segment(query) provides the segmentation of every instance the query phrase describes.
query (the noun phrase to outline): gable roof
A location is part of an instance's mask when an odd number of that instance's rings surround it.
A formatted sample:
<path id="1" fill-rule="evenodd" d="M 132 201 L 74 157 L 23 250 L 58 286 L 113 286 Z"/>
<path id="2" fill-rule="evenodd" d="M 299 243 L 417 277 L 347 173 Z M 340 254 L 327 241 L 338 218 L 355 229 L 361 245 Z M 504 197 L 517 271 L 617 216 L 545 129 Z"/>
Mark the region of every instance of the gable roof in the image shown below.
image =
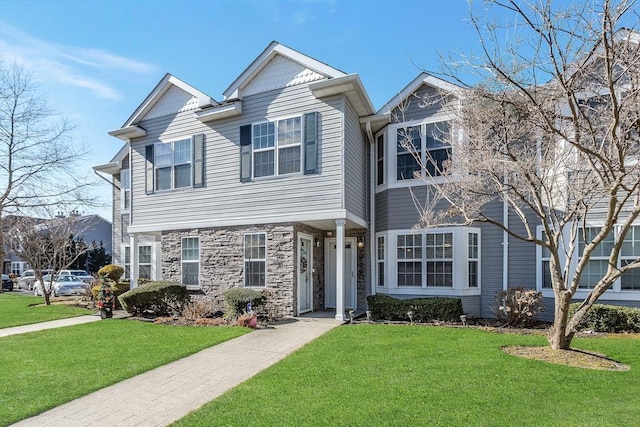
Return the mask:
<path id="1" fill-rule="evenodd" d="M 416 92 L 422 85 L 427 85 L 437 89 L 449 92 L 457 92 L 461 90 L 461 87 L 436 77 L 426 72 L 422 72 L 396 95 L 381 107 L 376 113 L 376 115 L 381 114 L 388 114 L 392 111 L 403 101 L 412 94 Z"/>
<path id="2" fill-rule="evenodd" d="M 178 88 L 195 98 L 197 108 L 219 104 L 208 95 L 168 73 L 160 80 L 160 81 L 122 126 L 118 129 L 108 132 L 111 135 L 125 140 L 132 137 L 143 136 L 147 133 L 143 129 L 136 126 L 144 117 L 161 99 L 167 92 L 174 88 Z"/>
<path id="3" fill-rule="evenodd" d="M 240 91 L 249 84 L 272 59 L 279 55 L 280 56 L 295 62 L 307 68 L 328 78 L 345 77 L 347 74 L 322 62 L 301 53 L 273 40 L 267 47 L 234 81 L 223 93 L 224 99 L 232 99 L 240 97 Z"/>

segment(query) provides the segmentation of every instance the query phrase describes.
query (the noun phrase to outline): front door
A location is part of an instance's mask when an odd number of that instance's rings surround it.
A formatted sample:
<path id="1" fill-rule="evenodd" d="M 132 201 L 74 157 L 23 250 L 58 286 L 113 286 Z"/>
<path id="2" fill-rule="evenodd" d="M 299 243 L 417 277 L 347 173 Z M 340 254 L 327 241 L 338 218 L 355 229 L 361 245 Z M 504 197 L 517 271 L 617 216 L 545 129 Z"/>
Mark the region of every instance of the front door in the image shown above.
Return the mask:
<path id="1" fill-rule="evenodd" d="M 356 243 L 355 238 L 345 238 L 345 246 L 344 253 L 345 261 L 343 275 L 343 280 L 345 293 L 344 297 L 345 309 L 354 309 L 357 307 L 356 298 Z M 336 239 L 327 239 L 325 243 L 326 250 L 325 255 L 325 308 L 336 308 Z"/>
<path id="2" fill-rule="evenodd" d="M 298 236 L 298 287 L 298 315 L 313 310 L 313 278 L 312 274 L 313 266 L 313 248 L 312 244 L 313 240 L 311 236 L 300 233 Z"/>

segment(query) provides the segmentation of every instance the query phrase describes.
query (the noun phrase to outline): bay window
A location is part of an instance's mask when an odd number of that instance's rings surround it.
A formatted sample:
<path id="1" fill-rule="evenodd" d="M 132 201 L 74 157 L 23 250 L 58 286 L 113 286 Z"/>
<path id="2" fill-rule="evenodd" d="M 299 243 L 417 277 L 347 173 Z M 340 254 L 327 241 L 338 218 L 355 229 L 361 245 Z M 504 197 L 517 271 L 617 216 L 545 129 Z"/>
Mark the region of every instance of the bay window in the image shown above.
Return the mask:
<path id="1" fill-rule="evenodd" d="M 480 229 L 473 227 L 459 226 L 431 229 L 419 232 L 408 230 L 397 230 L 378 233 L 377 240 L 377 283 L 380 293 L 415 295 L 479 295 L 481 283 Z M 384 252 L 385 243 L 389 244 L 391 250 Z"/>

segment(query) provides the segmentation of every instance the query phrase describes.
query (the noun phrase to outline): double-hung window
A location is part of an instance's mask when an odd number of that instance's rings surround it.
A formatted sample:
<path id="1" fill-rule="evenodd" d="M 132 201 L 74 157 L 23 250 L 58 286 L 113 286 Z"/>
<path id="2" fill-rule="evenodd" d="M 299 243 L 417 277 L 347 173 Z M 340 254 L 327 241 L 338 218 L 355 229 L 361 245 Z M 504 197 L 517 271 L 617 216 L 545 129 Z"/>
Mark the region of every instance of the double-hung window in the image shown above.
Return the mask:
<path id="1" fill-rule="evenodd" d="M 626 235 L 621 248 L 620 259 L 621 266 L 623 267 L 640 258 L 640 226 L 632 226 Z M 631 290 L 640 291 L 640 269 L 636 268 L 627 271 L 621 275 L 621 290 Z"/>
<path id="2" fill-rule="evenodd" d="M 608 234 L 592 252 L 589 260 L 583 269 L 579 284 L 579 289 L 592 289 L 607 272 L 609 262 L 608 259 L 614 244 L 614 234 Z M 578 238 L 578 254 L 582 254 L 586 245 L 592 241 L 600 231 L 600 227 L 592 227 L 583 229 Z"/>
<path id="3" fill-rule="evenodd" d="M 128 279 L 132 278 L 131 277 L 131 253 L 130 246 L 126 246 L 123 248 L 124 256 L 124 277 Z"/>
<path id="4" fill-rule="evenodd" d="M 181 259 L 182 281 L 183 285 L 194 287 L 199 285 L 199 270 L 200 262 L 199 237 L 186 237 L 181 239 Z"/>
<path id="5" fill-rule="evenodd" d="M 426 233 L 426 266 L 427 286 L 446 287 L 453 287 L 453 233 Z"/>
<path id="6" fill-rule="evenodd" d="M 138 279 L 151 279 L 151 267 L 152 255 L 151 257 L 152 247 L 150 246 L 138 246 Z"/>
<path id="7" fill-rule="evenodd" d="M 175 141 L 150 144 L 145 147 L 145 194 L 152 194 L 156 191 L 163 191 L 191 187 L 195 188 L 204 186 L 205 172 L 204 162 L 205 148 L 205 134 L 199 134 L 192 137 Z"/>
<path id="8" fill-rule="evenodd" d="M 420 126 L 402 128 L 397 130 L 397 180 L 413 179 L 416 172 L 420 172 L 420 164 L 418 160 L 422 158 L 422 140 L 420 132 Z"/>
<path id="9" fill-rule="evenodd" d="M 450 127 L 447 121 L 429 123 L 402 128 L 398 128 L 396 134 L 397 147 L 396 152 L 396 181 L 414 179 L 416 175 L 437 176 L 441 175 L 445 161 L 451 157 L 451 147 L 450 143 L 451 135 Z"/>
<path id="10" fill-rule="evenodd" d="M 411 286 L 422 287 L 422 235 L 418 234 L 397 235 L 397 282 L 398 286 Z"/>
<path id="11" fill-rule="evenodd" d="M 299 173 L 301 169 L 302 125 L 300 116 L 253 125 L 253 148 L 254 164 L 253 177 L 259 177 Z"/>
<path id="12" fill-rule="evenodd" d="M 385 267 L 384 269 L 385 264 L 384 262 L 385 258 L 384 254 L 385 244 L 385 237 L 380 235 L 377 239 L 377 250 L 378 286 L 385 287 Z"/>
<path id="13" fill-rule="evenodd" d="M 250 233 L 244 235 L 244 287 L 266 287 L 266 233 Z"/>
<path id="14" fill-rule="evenodd" d="M 166 143 L 161 143 L 155 144 L 155 159 L 154 157 L 156 190 L 166 190 L 191 186 L 192 168 L 192 144 L 191 139 L 185 139 Z"/>
<path id="15" fill-rule="evenodd" d="M 131 184 L 130 169 L 126 168 L 121 170 L 120 176 L 121 186 L 121 208 L 122 212 L 129 212 L 130 208 L 131 194 Z"/>
<path id="16" fill-rule="evenodd" d="M 468 235 L 468 286 L 470 287 L 477 288 L 479 281 L 479 233 L 470 232 Z"/>
<path id="17" fill-rule="evenodd" d="M 381 185 L 384 184 L 384 157 L 385 149 L 384 138 L 384 134 L 382 134 L 377 137 L 377 156 L 376 161 L 377 163 L 376 168 L 377 176 L 376 174 L 377 180 L 377 185 Z"/>
<path id="18" fill-rule="evenodd" d="M 240 182 L 250 182 L 255 178 L 274 176 L 281 176 L 302 173 L 306 175 L 318 173 L 318 112 L 312 112 L 299 116 L 272 120 L 260 123 L 249 124 L 241 126 L 239 130 L 240 142 Z"/>

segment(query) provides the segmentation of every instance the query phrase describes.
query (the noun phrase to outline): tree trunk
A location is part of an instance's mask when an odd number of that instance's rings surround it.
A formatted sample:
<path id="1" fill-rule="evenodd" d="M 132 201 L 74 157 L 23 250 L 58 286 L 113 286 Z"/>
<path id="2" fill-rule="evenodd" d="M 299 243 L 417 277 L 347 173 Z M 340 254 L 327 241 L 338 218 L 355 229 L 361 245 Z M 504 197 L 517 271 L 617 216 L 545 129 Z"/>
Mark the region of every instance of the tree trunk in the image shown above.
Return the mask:
<path id="1" fill-rule="evenodd" d="M 547 338 L 552 349 L 557 350 L 566 350 L 570 349 L 570 345 L 575 332 L 568 329 L 568 323 L 569 307 L 571 299 L 568 293 L 556 293 L 555 297 L 554 318 L 554 324 L 549 330 Z"/>
<path id="2" fill-rule="evenodd" d="M 50 293 L 47 292 L 43 290 L 43 292 L 45 300 L 46 305 L 51 305 L 50 298 Z"/>

